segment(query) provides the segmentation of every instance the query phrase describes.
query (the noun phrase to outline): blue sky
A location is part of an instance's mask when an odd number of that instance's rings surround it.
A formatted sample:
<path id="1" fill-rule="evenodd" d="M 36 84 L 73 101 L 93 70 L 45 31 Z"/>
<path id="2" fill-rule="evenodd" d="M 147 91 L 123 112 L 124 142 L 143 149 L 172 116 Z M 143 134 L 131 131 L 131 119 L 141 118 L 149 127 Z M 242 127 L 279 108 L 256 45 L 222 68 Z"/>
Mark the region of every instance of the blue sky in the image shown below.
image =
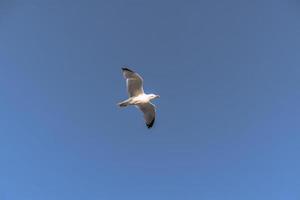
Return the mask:
<path id="1" fill-rule="evenodd" d="M 300 135 L 300 109 L 299 105 L 300 93 L 300 4 L 296 0 L 242 1 L 235 0 L 221 1 L 143 1 L 131 0 L 125 1 L 39 0 L 2 0 L 0 4 L 0 131 L 0 200 L 83 200 L 114 200 L 123 199 L 134 200 L 147 199 L 232 200 L 299 200 L 300 196 Z M 162 97 L 154 102 L 158 108 L 157 122 L 150 131 L 144 125 L 141 113 L 134 108 L 120 109 L 115 104 L 126 98 L 125 84 L 120 69 L 125 63 L 145 77 L 145 92 L 158 94 Z"/>

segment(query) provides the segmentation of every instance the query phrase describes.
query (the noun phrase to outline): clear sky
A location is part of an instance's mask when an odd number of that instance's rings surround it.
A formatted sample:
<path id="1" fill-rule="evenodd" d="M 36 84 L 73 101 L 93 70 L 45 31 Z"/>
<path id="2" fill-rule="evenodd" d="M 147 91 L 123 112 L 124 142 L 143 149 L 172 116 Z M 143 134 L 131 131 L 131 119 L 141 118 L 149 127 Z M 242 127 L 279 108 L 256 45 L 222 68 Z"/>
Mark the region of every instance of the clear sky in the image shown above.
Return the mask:
<path id="1" fill-rule="evenodd" d="M 149 200 L 300 200 L 300 105 L 300 3 L 295 0 L 257 0 L 251 1 L 229 0 L 169 1 L 153 0 L 149 1 L 137 0 L 102 1 L 90 0 L 1 0 L 0 8 L 0 200 Z M 120 109 L 115 104 L 127 98 L 125 84 L 120 69 L 125 63 L 145 77 L 145 92 L 158 94 L 162 97 L 154 101 L 158 108 L 157 123 L 148 131 L 143 121 L 142 115 L 136 108 Z"/>

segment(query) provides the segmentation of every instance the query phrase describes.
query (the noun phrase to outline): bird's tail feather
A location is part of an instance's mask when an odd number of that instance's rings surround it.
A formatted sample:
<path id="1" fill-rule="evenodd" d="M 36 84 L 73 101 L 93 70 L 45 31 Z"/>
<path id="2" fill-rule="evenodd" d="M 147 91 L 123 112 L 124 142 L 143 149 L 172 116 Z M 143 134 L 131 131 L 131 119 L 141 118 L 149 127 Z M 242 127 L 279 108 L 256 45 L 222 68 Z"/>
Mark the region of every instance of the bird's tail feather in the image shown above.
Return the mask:
<path id="1" fill-rule="evenodd" d="M 125 107 L 129 105 L 129 102 L 127 100 L 119 103 L 118 102 L 118 106 L 123 107 Z"/>

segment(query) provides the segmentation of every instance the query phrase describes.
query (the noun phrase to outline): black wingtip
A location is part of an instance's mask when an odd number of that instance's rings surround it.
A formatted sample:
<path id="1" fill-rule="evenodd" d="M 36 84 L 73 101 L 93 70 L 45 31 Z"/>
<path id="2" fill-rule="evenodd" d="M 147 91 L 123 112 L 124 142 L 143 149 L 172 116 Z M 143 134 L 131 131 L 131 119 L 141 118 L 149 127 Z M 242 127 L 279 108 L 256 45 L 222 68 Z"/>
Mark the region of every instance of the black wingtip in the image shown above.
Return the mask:
<path id="1" fill-rule="evenodd" d="M 122 70 L 132 72 L 134 72 L 128 68 L 129 67 L 126 66 L 122 67 Z"/>
<path id="2" fill-rule="evenodd" d="M 146 124 L 148 129 L 152 128 L 154 124 L 155 120 L 155 118 L 148 124 Z"/>

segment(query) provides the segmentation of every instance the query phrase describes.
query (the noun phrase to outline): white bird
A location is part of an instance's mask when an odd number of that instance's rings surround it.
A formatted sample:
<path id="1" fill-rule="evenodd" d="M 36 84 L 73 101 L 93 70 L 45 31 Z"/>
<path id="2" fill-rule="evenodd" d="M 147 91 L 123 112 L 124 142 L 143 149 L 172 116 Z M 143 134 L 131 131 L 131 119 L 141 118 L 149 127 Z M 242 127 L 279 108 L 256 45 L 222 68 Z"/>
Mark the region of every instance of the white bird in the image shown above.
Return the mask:
<path id="1" fill-rule="evenodd" d="M 124 78 L 126 79 L 127 89 L 129 97 L 128 99 L 117 104 L 121 107 L 125 107 L 129 105 L 134 105 L 142 111 L 144 115 L 145 122 L 148 128 L 152 127 L 155 121 L 155 105 L 150 102 L 153 99 L 161 97 L 159 95 L 151 94 L 145 94 L 143 88 L 143 81 L 142 77 L 138 74 L 131 70 L 126 67 L 125 66 L 122 70 Z"/>

